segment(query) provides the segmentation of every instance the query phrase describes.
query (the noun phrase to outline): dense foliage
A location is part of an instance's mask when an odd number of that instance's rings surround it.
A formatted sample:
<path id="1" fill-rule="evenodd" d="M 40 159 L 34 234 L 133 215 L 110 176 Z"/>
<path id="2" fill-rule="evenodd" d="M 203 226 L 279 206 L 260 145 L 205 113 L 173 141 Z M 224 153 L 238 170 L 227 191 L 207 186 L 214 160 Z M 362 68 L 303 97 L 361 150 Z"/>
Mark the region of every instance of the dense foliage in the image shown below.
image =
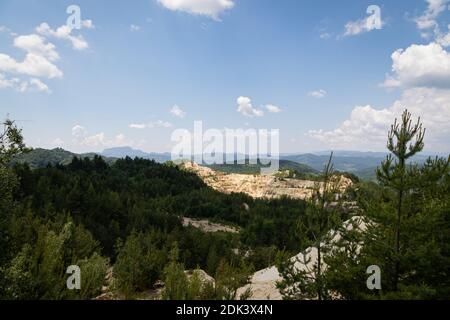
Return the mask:
<path id="1" fill-rule="evenodd" d="M 363 215 L 344 224 L 338 229 L 339 237 L 333 239 L 325 236 L 316 239 L 312 246 L 329 248 L 328 254 L 323 256 L 323 262 L 319 257 L 317 261 L 310 269 L 300 270 L 294 267 L 294 260 L 282 259 L 279 264 L 283 279 L 278 285 L 286 299 L 306 298 L 347 299 L 450 299 L 450 157 L 429 159 L 421 166 L 406 161 L 423 149 L 425 132 L 419 120 L 413 124 L 411 114 L 405 111 L 400 121 L 393 124 L 388 136 L 388 148 L 391 153 L 377 170 L 378 183 L 359 183 L 351 192 L 355 198 Z M 311 228 L 317 228 L 320 223 L 320 210 L 315 215 L 317 221 Z M 377 286 L 372 286 L 378 282 L 368 277 L 374 271 L 379 280 Z M 314 200 L 307 204 L 316 208 L 322 203 Z M 322 270 L 321 263 L 325 266 Z"/>
<path id="2" fill-rule="evenodd" d="M 309 176 L 318 182 L 313 198 L 307 201 L 284 198 L 273 200 L 254 199 L 244 194 L 223 194 L 208 187 L 197 175 L 171 163 L 161 164 L 151 160 L 127 158 L 109 162 L 96 154 L 83 158 L 70 156 L 71 161 L 54 159 L 44 167 L 45 156 L 34 158 L 39 163 L 32 168 L 29 164 L 10 160 L 27 151 L 20 130 L 10 121 L 5 121 L 0 144 L 0 299 L 91 299 L 102 293 L 106 275 L 113 269 L 113 281 L 107 285 L 125 298 L 134 298 L 165 283 L 162 299 L 235 299 L 237 289 L 243 286 L 252 272 L 277 264 L 283 278 L 278 287 L 286 299 L 450 299 L 450 186 L 449 159 L 430 159 L 420 166 L 406 161 L 423 148 L 423 134 L 419 123 L 415 126 L 411 125 L 410 115 L 406 113 L 401 124 L 392 126 L 388 145 L 395 158 L 388 157 L 378 171 L 378 183 L 361 181 L 351 174 L 333 172 L 330 161 L 322 174 L 301 172 L 289 167 L 281 178 Z M 210 233 L 182 224 L 183 217 L 204 219 L 238 228 L 240 233 Z M 289 258 L 311 246 L 318 256 L 317 263 L 308 270 L 299 272 Z M 67 290 L 67 266 L 76 265 L 82 270 L 81 290 Z M 378 266 L 382 274 L 382 290 L 369 290 L 366 284 L 368 266 Z M 354 185 L 338 197 L 334 181 L 341 174 L 353 180 Z M 342 224 L 356 214 L 361 215 L 366 223 L 365 231 Z M 215 285 L 201 279 L 201 272 L 188 274 L 184 271 L 202 269 L 215 278 Z M 337 242 L 330 229 L 339 229 L 341 237 Z M 251 293 L 246 292 L 239 298 L 247 298 Z M 345 203 L 354 209 L 345 209 Z"/>
<path id="3" fill-rule="evenodd" d="M 267 267 L 272 263 L 278 251 L 283 250 L 293 253 L 303 248 L 296 235 L 294 224 L 305 211 L 304 201 L 285 199 L 271 201 L 255 200 L 243 194 L 224 195 L 207 187 L 197 175 L 183 170 L 172 164 L 160 164 L 149 160 L 125 158 L 109 165 L 99 156 L 93 158 L 74 158 L 67 166 L 57 165 L 33 170 L 26 164 L 15 164 L 12 170 L 6 169 L 16 183 L 11 187 L 10 208 L 2 230 L 8 236 L 9 244 L 2 254 L 2 287 L 1 294 L 3 298 L 81 298 L 92 297 L 99 293 L 102 282 L 98 277 L 110 265 L 114 266 L 115 285 L 125 294 L 129 295 L 152 287 L 155 281 L 166 278 L 171 248 L 177 243 L 179 262 L 186 269 L 202 268 L 214 277 L 225 266 L 231 266 L 236 278 L 244 271 L 247 275 L 252 271 Z M 98 272 L 91 271 L 93 279 L 82 278 L 96 286 L 86 292 L 75 294 L 65 289 L 66 267 L 72 264 L 83 265 L 98 266 Z M 242 231 L 238 234 L 224 233 L 205 233 L 192 227 L 183 227 L 180 220 L 184 217 L 202 218 L 238 227 Z M 239 283 L 244 284 L 246 277 L 241 276 Z"/>

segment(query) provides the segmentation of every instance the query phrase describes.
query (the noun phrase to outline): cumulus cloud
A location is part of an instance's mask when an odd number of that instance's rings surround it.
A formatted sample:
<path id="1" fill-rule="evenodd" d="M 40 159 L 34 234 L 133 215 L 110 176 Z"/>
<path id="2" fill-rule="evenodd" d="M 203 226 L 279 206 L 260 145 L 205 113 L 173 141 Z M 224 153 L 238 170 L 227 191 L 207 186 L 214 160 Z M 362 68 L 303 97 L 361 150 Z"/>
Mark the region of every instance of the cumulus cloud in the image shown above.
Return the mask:
<path id="1" fill-rule="evenodd" d="M 280 107 L 270 104 L 266 105 L 265 108 L 269 111 L 267 112 L 274 113 L 279 113 L 283 110 Z"/>
<path id="2" fill-rule="evenodd" d="M 12 79 L 12 80 L 14 84 L 13 86 L 17 91 L 22 92 L 31 92 L 33 91 L 38 92 L 42 92 L 51 93 L 51 92 L 48 86 L 40 80 L 36 78 L 31 78 L 30 80 L 26 81 L 20 81 L 20 80 L 16 78 Z"/>
<path id="3" fill-rule="evenodd" d="M 11 88 L 14 86 L 14 80 L 12 79 L 7 79 L 4 74 L 1 74 L 0 72 L 0 89 Z"/>
<path id="4" fill-rule="evenodd" d="M 84 140 L 84 139 L 87 135 L 87 131 L 86 128 L 80 125 L 75 125 L 72 129 L 72 137 L 78 142 Z"/>
<path id="5" fill-rule="evenodd" d="M 308 93 L 308 96 L 318 99 L 320 99 L 326 97 L 327 93 L 328 92 L 322 89 L 320 89 L 318 90 L 312 91 Z"/>
<path id="6" fill-rule="evenodd" d="M 433 42 L 427 45 L 412 45 L 405 50 L 400 49 L 394 52 L 391 57 L 393 62 L 392 69 L 392 73 L 381 86 L 388 87 L 445 87 L 450 88 L 450 54 L 439 44 Z"/>
<path id="7" fill-rule="evenodd" d="M 43 37 L 35 34 L 19 36 L 14 39 L 14 46 L 26 52 L 27 53 L 23 61 L 19 61 L 6 54 L 0 53 L 0 71 L 11 73 L 27 75 L 35 77 L 60 78 L 64 75 L 53 62 L 59 58 L 56 48 L 52 43 L 48 43 Z"/>
<path id="8" fill-rule="evenodd" d="M 247 97 L 241 96 L 237 99 L 238 108 L 237 109 L 238 112 L 247 117 L 262 117 L 265 113 L 261 110 L 257 109 L 252 106 L 251 99 Z"/>
<path id="9" fill-rule="evenodd" d="M 32 78 L 29 82 L 32 87 L 39 91 L 50 93 L 51 92 L 48 86 L 39 79 L 35 78 Z"/>
<path id="10" fill-rule="evenodd" d="M 349 119 L 345 121 L 337 128 L 333 130 L 312 130 L 307 133 L 308 136 L 325 144 L 327 147 L 339 149 L 367 149 L 369 145 L 371 149 L 385 150 L 387 135 L 390 126 L 393 122 L 395 117 L 399 117 L 406 107 L 416 119 L 419 115 L 427 129 L 425 142 L 428 149 L 437 150 L 450 150 L 450 142 L 448 139 L 450 132 L 450 90 L 446 90 L 434 88 L 412 88 L 405 91 L 400 99 L 398 100 L 390 107 L 378 110 L 369 105 L 355 107 L 351 113 Z"/>
<path id="11" fill-rule="evenodd" d="M 64 75 L 61 70 L 46 58 L 42 56 L 38 55 L 34 53 L 28 53 L 23 61 L 20 62 L 16 60 L 8 55 L 0 53 L 0 71 L 12 73 L 21 74 L 37 77 L 56 78 L 60 78 Z"/>
<path id="12" fill-rule="evenodd" d="M 13 43 L 14 47 L 23 50 L 26 54 L 22 61 L 16 59 L 7 54 L 0 53 L 0 89 L 7 88 L 13 88 L 19 92 L 35 91 L 51 93 L 50 89 L 40 78 L 46 78 L 50 79 L 63 77 L 63 73 L 54 63 L 60 58 L 55 45 L 47 40 L 48 37 L 63 39 L 70 41 L 74 49 L 81 50 L 88 48 L 88 44 L 81 35 L 76 36 L 72 35 L 72 29 L 66 25 L 61 26 L 55 30 L 51 29 L 48 24 L 44 22 L 36 28 L 37 34 L 22 35 L 12 34 L 15 37 Z M 94 29 L 95 27 L 91 20 L 83 20 L 80 27 L 87 29 Z M 11 31 L 5 27 L 0 27 L 0 32 Z M 27 80 L 21 79 L 17 76 L 27 76 L 32 77 Z M 9 77 L 7 79 L 6 73 Z"/>
<path id="13" fill-rule="evenodd" d="M 41 35 L 48 37 L 52 37 L 68 41 L 72 44 L 72 47 L 77 50 L 86 50 L 89 46 L 87 42 L 81 34 L 76 36 L 72 34 L 73 29 L 66 24 L 59 27 L 55 30 L 50 27 L 47 22 L 43 22 L 36 28 L 36 32 Z M 92 22 L 90 20 L 86 20 L 91 22 L 86 22 L 86 21 L 82 23 L 82 27 L 89 28 L 93 28 Z"/>
<path id="14" fill-rule="evenodd" d="M 14 39 L 14 46 L 23 50 L 30 53 L 48 58 L 51 62 L 59 59 L 59 55 L 56 51 L 56 48 L 54 44 L 46 42 L 46 40 L 41 36 L 34 34 L 29 35 L 25 35 L 19 36 Z"/>
<path id="15" fill-rule="evenodd" d="M 168 122 L 161 120 L 157 120 L 157 121 L 146 123 L 133 123 L 129 125 L 130 128 L 135 129 L 158 128 L 170 128 L 174 126 L 169 122 Z"/>
<path id="16" fill-rule="evenodd" d="M 120 146 L 131 145 L 133 142 L 126 139 L 125 135 L 121 134 L 116 135 L 113 139 L 108 139 L 104 133 L 104 132 L 97 133 L 89 136 L 88 130 L 84 127 L 80 125 L 75 125 L 72 129 L 72 143 L 77 146 L 90 147 L 107 147 Z"/>
<path id="17" fill-rule="evenodd" d="M 219 16 L 222 12 L 230 9 L 234 7 L 234 3 L 233 0 L 158 0 L 158 2 L 168 9 L 174 11 L 181 11 L 197 15 L 202 15 L 207 16 L 215 20 L 219 20 Z"/>
<path id="18" fill-rule="evenodd" d="M 178 105 L 175 105 L 171 108 L 170 113 L 173 115 L 179 118 L 184 118 L 186 114 L 187 113 L 183 111 Z"/>

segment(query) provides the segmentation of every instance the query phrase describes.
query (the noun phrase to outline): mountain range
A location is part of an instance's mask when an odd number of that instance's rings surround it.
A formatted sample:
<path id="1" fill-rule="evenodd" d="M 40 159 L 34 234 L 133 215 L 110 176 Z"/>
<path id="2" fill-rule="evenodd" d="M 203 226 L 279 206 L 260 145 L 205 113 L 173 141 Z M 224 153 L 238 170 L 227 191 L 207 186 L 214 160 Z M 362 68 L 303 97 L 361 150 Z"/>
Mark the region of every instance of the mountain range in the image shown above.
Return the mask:
<path id="1" fill-rule="evenodd" d="M 13 162 L 25 163 L 26 162 L 33 168 L 45 167 L 49 163 L 53 165 L 60 164 L 64 165 L 69 163 L 74 156 L 92 158 L 96 155 L 102 156 L 106 162 L 111 163 L 120 158 L 128 157 L 133 158 L 137 157 L 147 159 L 151 159 L 161 163 L 171 160 L 171 153 L 149 153 L 129 147 L 106 148 L 103 152 L 97 153 L 90 153 L 78 154 L 59 148 L 50 150 L 38 148 L 28 153 L 15 158 Z M 352 173 L 365 180 L 373 180 L 375 177 L 375 170 L 385 158 L 388 153 L 378 152 L 336 151 L 333 156 L 333 161 L 334 169 L 339 171 Z M 324 151 L 325 152 L 298 154 L 282 154 L 280 157 L 280 168 L 295 170 L 301 173 L 310 174 L 314 174 L 321 171 L 329 158 L 330 152 Z M 259 172 L 260 165 L 234 165 L 226 164 L 224 165 L 210 165 L 209 167 L 222 172 L 247 173 L 252 174 Z M 413 158 L 411 161 L 419 163 L 423 163 L 430 155 L 420 155 Z"/>

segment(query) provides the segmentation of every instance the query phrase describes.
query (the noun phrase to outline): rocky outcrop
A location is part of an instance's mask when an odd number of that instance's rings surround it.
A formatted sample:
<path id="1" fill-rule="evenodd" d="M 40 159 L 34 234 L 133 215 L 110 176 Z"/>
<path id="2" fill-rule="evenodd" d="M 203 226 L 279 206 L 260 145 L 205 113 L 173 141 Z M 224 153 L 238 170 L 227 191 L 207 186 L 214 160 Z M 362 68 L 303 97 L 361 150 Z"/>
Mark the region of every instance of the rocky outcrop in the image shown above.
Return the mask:
<path id="1" fill-rule="evenodd" d="M 236 296 L 238 297 L 243 293 L 250 288 L 252 294 L 250 298 L 252 300 L 282 300 L 282 295 L 276 287 L 276 283 L 282 279 L 277 268 L 274 266 L 269 268 L 261 270 L 253 274 L 248 285 L 238 289 Z M 316 248 L 311 247 L 294 257 L 291 258 L 291 262 L 295 262 L 295 268 L 300 271 L 305 271 L 312 270 L 317 261 L 318 256 Z M 356 216 L 345 222 L 344 225 L 347 230 L 351 230 L 355 227 L 359 230 L 364 231 L 368 226 L 362 217 Z M 337 243 L 341 238 L 341 233 L 333 230 L 329 234 L 332 238 L 331 243 Z M 324 270 L 327 266 L 322 262 Z"/>
<path id="2" fill-rule="evenodd" d="M 213 233 L 218 232 L 235 233 L 239 233 L 239 229 L 237 228 L 216 223 L 209 222 L 208 220 L 199 220 L 186 217 L 182 217 L 182 225 L 185 227 L 191 226 L 198 229 L 202 230 L 204 232 L 208 232 Z"/>
<path id="3" fill-rule="evenodd" d="M 275 175 L 254 175 L 227 173 L 218 172 L 206 167 L 199 166 L 198 164 L 191 162 L 186 162 L 181 165 L 185 169 L 196 173 L 207 185 L 220 192 L 228 194 L 233 193 L 244 193 L 254 198 L 259 198 L 274 199 L 286 196 L 296 199 L 305 199 L 310 198 L 317 183 L 321 186 L 318 182 L 307 180 L 302 180 L 286 178 L 282 178 Z M 344 176 L 340 176 L 337 184 L 340 192 L 345 191 L 348 187 L 352 185 L 352 181 Z"/>
<path id="4" fill-rule="evenodd" d="M 189 280 L 196 274 L 202 283 L 207 284 L 205 283 L 215 284 L 215 279 L 205 272 L 205 271 L 201 269 L 197 269 L 195 270 L 187 270 L 186 269 L 185 274 L 188 280 Z"/>

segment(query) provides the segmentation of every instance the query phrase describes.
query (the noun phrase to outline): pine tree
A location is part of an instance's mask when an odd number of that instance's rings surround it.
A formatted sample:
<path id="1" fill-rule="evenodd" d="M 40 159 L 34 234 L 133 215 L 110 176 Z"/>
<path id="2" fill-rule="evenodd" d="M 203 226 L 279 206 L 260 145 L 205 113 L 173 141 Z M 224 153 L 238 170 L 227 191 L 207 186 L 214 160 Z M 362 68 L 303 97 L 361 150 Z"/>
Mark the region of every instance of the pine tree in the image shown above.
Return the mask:
<path id="1" fill-rule="evenodd" d="M 184 265 L 178 262 L 179 256 L 179 250 L 177 244 L 175 243 L 170 253 L 170 263 L 165 267 L 164 272 L 165 279 L 164 277 L 165 288 L 162 297 L 163 300 L 186 300 L 188 297 L 188 281 L 186 276 L 184 272 Z"/>
<path id="2" fill-rule="evenodd" d="M 331 208 L 330 204 L 334 199 L 337 190 L 336 177 L 334 173 L 332 162 L 333 152 L 330 157 L 322 172 L 321 183 L 316 183 L 311 199 L 307 201 L 306 216 L 299 220 L 298 227 L 298 233 L 302 243 L 311 245 L 311 251 L 305 253 L 297 256 L 291 259 L 288 257 L 281 258 L 278 264 L 278 268 L 283 280 L 278 283 L 277 286 L 285 299 L 315 299 L 322 300 L 330 298 L 324 282 L 323 271 L 324 254 L 329 250 L 331 238 L 330 230 L 339 225 L 339 219 L 334 209 Z M 312 263 L 314 251 L 317 255 L 316 261 Z"/>
<path id="3" fill-rule="evenodd" d="M 385 161 L 383 161 L 381 167 L 377 169 L 377 176 L 382 185 L 395 190 L 397 194 L 397 201 L 395 229 L 395 247 L 396 259 L 394 269 L 394 289 L 398 291 L 398 285 L 400 270 L 400 263 L 399 259 L 401 248 L 401 228 L 402 220 L 404 195 L 411 189 L 411 174 L 409 174 L 406 161 L 419 152 L 423 150 L 424 144 L 425 128 L 424 130 L 419 118 L 414 125 L 410 114 L 406 109 L 402 116 L 401 123 L 398 123 L 396 118 L 389 133 L 387 147 L 392 154 L 388 155 Z"/>
<path id="4" fill-rule="evenodd" d="M 8 166 L 13 156 L 17 155 L 28 150 L 25 145 L 21 130 L 17 128 L 14 122 L 8 119 L 6 119 L 3 124 L 3 131 L 0 132 L 0 253 L 0 288 L 4 278 L 2 270 L 3 270 L 3 264 L 11 258 L 10 238 L 8 234 L 10 226 L 9 221 L 12 213 L 13 205 L 13 190 L 18 186 L 18 180 L 16 176 Z"/>
<path id="5" fill-rule="evenodd" d="M 0 165 L 5 166 L 9 163 L 12 157 L 18 154 L 25 152 L 29 150 L 25 145 L 21 129 L 18 129 L 13 120 L 6 119 L 3 124 L 3 132 L 0 133 Z"/>

